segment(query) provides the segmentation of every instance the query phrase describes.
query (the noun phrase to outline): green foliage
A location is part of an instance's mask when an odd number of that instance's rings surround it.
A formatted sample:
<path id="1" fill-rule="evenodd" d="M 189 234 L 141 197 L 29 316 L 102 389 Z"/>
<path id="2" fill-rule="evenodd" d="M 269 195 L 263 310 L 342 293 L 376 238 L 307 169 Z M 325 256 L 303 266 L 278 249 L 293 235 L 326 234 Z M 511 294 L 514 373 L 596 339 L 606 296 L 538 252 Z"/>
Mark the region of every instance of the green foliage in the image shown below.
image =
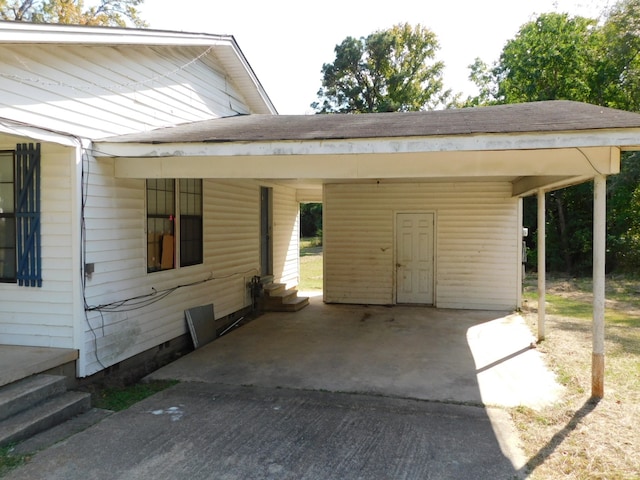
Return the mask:
<path id="1" fill-rule="evenodd" d="M 480 88 L 477 96 L 468 98 L 464 105 L 469 106 L 562 99 L 585 102 L 632 111 L 640 111 L 640 0 L 622 0 L 612 7 L 603 21 L 549 12 L 522 26 L 516 36 L 505 44 L 499 60 L 491 67 L 478 58 L 470 68 L 470 79 Z M 547 194 L 547 259 L 550 272 L 585 273 L 590 270 L 592 259 L 592 185 L 584 184 Z M 609 178 L 608 213 L 608 252 L 607 264 L 609 271 L 633 271 L 640 268 L 640 155 L 627 153 L 623 158 L 620 175 Z M 531 229 L 527 244 L 533 251 L 528 260 L 536 259 L 537 206 L 535 201 L 524 200 L 524 224 Z"/>
<path id="2" fill-rule="evenodd" d="M 93 402 L 95 407 L 109 410 L 118 411 L 123 410 L 140 401 L 150 396 L 174 385 L 178 383 L 177 381 L 155 381 L 147 383 L 140 383 L 129 386 L 115 387 L 109 387 L 95 393 Z"/>
<path id="3" fill-rule="evenodd" d="M 598 57 L 599 72 L 594 87 L 596 98 L 596 103 L 626 110 L 635 111 L 640 111 L 640 59 L 638 53 L 640 49 L 640 0 L 621 0 L 611 8 L 601 29 L 603 38 L 604 53 Z"/>
<path id="4" fill-rule="evenodd" d="M 13 455 L 11 452 L 11 446 L 0 447 L 0 476 L 22 465 L 28 461 L 29 457 L 24 455 Z"/>
<path id="5" fill-rule="evenodd" d="M 125 27 L 129 23 L 136 27 L 140 28 L 148 26 L 139 16 L 137 8 L 145 0 L 101 0 L 96 7 L 84 8 L 84 0 L 0 0 L 0 19 L 4 20 L 43 23 L 69 24 L 99 26 L 114 26 Z"/>
<path id="6" fill-rule="evenodd" d="M 318 113 L 352 113 L 429 110 L 443 104 L 451 92 L 443 90 L 442 74 L 444 63 L 433 61 L 439 45 L 435 34 L 428 29 L 419 25 L 399 24 L 387 30 L 381 30 L 360 39 L 348 37 L 340 44 L 335 47 L 336 58 L 333 63 L 323 65 L 322 71 L 323 77 L 322 86 L 318 92 L 319 101 L 311 105 Z"/>
<path id="7" fill-rule="evenodd" d="M 312 237 L 321 236 L 322 226 L 322 203 L 303 203 L 300 207 L 300 237 Z"/>
<path id="8" fill-rule="evenodd" d="M 535 20 L 524 25 L 514 39 L 508 41 L 503 50 L 498 64 L 493 73 L 498 82 L 497 99 L 503 103 L 514 103 L 546 100 L 567 99 L 579 101 L 590 101 L 590 80 L 593 75 L 594 66 L 592 60 L 598 53 L 597 48 L 600 43 L 599 35 L 593 30 L 597 21 L 580 17 L 570 17 L 566 14 L 549 13 L 542 15 Z"/>
<path id="9" fill-rule="evenodd" d="M 608 213 L 608 235 L 607 242 L 609 249 L 608 253 L 607 264 L 611 270 L 630 273 L 637 272 L 640 267 L 640 151 L 623 154 L 620 174 L 609 178 L 607 203 Z"/>

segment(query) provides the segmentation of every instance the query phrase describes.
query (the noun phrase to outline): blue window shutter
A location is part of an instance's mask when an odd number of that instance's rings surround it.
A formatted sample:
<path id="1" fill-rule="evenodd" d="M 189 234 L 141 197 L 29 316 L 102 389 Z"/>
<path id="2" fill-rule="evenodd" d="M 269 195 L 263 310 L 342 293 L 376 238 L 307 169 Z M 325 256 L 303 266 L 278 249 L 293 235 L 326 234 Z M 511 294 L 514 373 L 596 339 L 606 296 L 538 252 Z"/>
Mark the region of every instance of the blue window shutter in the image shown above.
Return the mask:
<path id="1" fill-rule="evenodd" d="M 40 144 L 18 144 L 16 150 L 16 207 L 15 212 L 17 240 L 17 279 L 20 286 L 42 287 L 41 265 L 40 204 Z"/>

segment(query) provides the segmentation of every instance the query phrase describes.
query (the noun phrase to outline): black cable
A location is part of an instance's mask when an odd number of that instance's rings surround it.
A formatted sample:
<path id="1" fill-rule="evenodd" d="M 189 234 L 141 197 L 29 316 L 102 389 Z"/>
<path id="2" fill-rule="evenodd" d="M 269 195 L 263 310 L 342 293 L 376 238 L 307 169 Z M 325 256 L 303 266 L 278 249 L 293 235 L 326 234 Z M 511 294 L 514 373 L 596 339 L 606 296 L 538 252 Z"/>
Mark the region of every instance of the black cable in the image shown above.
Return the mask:
<path id="1" fill-rule="evenodd" d="M 151 293 L 140 295 L 117 301 L 94 306 L 86 306 L 85 311 L 97 311 L 114 313 L 115 312 L 128 312 L 144 308 L 164 299 L 172 293 L 180 289 L 205 283 L 211 281 L 224 279 L 240 275 L 244 275 L 251 272 L 255 272 L 255 268 L 242 272 L 236 272 L 228 275 L 216 277 L 211 276 L 205 279 L 175 286 L 164 290 L 158 291 L 153 288 Z"/>
<path id="2" fill-rule="evenodd" d="M 85 270 L 86 254 L 86 230 L 85 209 L 87 201 L 90 170 L 90 161 L 85 149 L 83 147 L 81 158 L 81 209 L 80 242 L 81 246 L 80 257 L 80 274 L 81 278 L 85 320 L 93 336 L 94 349 L 94 353 L 97 363 L 104 369 L 108 368 L 101 362 L 98 353 L 98 348 L 97 335 L 94 328 L 89 320 L 88 315 L 86 295 L 86 274 Z M 101 327 L 104 335 L 104 316 L 100 311 L 101 323 Z M 85 160 L 86 162 L 86 173 L 85 170 Z"/>

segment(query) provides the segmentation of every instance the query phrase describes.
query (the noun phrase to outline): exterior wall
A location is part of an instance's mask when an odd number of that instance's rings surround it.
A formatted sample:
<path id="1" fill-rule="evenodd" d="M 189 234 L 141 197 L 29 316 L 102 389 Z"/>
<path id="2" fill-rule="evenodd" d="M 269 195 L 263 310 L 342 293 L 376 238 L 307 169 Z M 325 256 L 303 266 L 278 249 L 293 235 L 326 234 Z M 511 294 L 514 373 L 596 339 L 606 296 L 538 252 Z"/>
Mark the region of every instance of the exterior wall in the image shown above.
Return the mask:
<path id="1" fill-rule="evenodd" d="M 325 284 L 324 297 L 326 302 L 369 304 L 395 304 L 395 214 L 399 212 L 435 212 L 435 306 L 443 308 L 488 309 L 511 309 L 516 307 L 520 284 L 518 254 L 520 248 L 519 235 L 519 200 L 511 197 L 511 184 L 507 182 L 479 182 L 475 183 L 355 184 L 325 184 L 324 199 L 324 272 Z"/>
<path id="2" fill-rule="evenodd" d="M 274 281 L 281 283 L 285 283 L 288 288 L 299 285 L 299 237 L 300 233 L 299 220 L 299 204 L 296 197 L 296 189 L 279 187 L 274 189 L 273 200 L 274 212 L 273 216 L 274 256 Z"/>
<path id="3" fill-rule="evenodd" d="M 66 348 L 74 348 L 73 331 L 74 319 L 73 300 L 73 268 L 72 209 L 70 208 L 73 192 L 72 184 L 75 149 L 48 143 L 41 142 L 41 228 L 42 250 L 42 287 L 27 287 L 16 284 L 0 283 L 0 344 Z M 0 150 L 15 150 L 17 143 L 30 142 L 30 139 L 10 138 L 0 136 Z"/>
<path id="4" fill-rule="evenodd" d="M 88 312 L 81 358 L 80 376 L 88 375 L 183 334 L 187 332 L 184 309 L 213 302 L 216 319 L 252 305 L 247 285 L 259 269 L 259 183 L 252 180 L 232 181 L 203 180 L 204 264 L 147 274 L 146 269 L 146 242 L 145 181 L 141 179 L 118 179 L 113 176 L 114 161 L 101 159 L 92 163 L 85 213 L 87 232 L 87 262 L 94 263 L 94 273 L 86 283 L 86 299 L 89 306 L 103 305 L 139 296 L 147 296 L 127 306 Z M 274 257 L 281 267 L 276 281 L 291 281 L 298 259 L 290 253 L 298 244 L 292 245 L 293 234 L 289 229 L 294 228 L 297 243 L 297 207 L 294 190 L 274 185 Z M 174 290 L 163 299 L 164 292 Z M 159 294 L 149 296 L 154 290 Z"/>
<path id="5" fill-rule="evenodd" d="M 0 65 L 1 117 L 94 139 L 120 134 L 143 131 L 164 126 L 250 112 L 231 80 L 224 73 L 213 51 L 200 58 L 204 48 L 133 46 L 13 45 L 0 47 Z"/>

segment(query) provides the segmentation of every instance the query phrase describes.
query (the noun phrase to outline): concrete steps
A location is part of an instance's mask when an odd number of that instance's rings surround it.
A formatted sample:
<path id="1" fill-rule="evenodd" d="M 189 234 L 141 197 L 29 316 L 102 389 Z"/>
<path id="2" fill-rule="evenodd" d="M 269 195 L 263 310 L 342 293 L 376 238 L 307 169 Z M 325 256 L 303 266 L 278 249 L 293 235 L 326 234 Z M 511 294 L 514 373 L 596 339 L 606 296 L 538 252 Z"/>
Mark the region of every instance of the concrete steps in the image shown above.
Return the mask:
<path id="1" fill-rule="evenodd" d="M 89 393 L 66 391 L 65 376 L 47 375 L 34 375 L 4 386 L 0 390 L 0 446 L 20 441 L 60 424 L 73 417 L 90 409 L 91 405 L 91 398 Z"/>
<path id="2" fill-rule="evenodd" d="M 298 311 L 305 307 L 309 304 L 309 297 L 299 297 L 296 288 L 286 289 L 286 285 L 278 283 L 270 283 L 263 286 L 264 296 L 262 306 L 262 311 L 273 312 L 293 312 Z"/>

